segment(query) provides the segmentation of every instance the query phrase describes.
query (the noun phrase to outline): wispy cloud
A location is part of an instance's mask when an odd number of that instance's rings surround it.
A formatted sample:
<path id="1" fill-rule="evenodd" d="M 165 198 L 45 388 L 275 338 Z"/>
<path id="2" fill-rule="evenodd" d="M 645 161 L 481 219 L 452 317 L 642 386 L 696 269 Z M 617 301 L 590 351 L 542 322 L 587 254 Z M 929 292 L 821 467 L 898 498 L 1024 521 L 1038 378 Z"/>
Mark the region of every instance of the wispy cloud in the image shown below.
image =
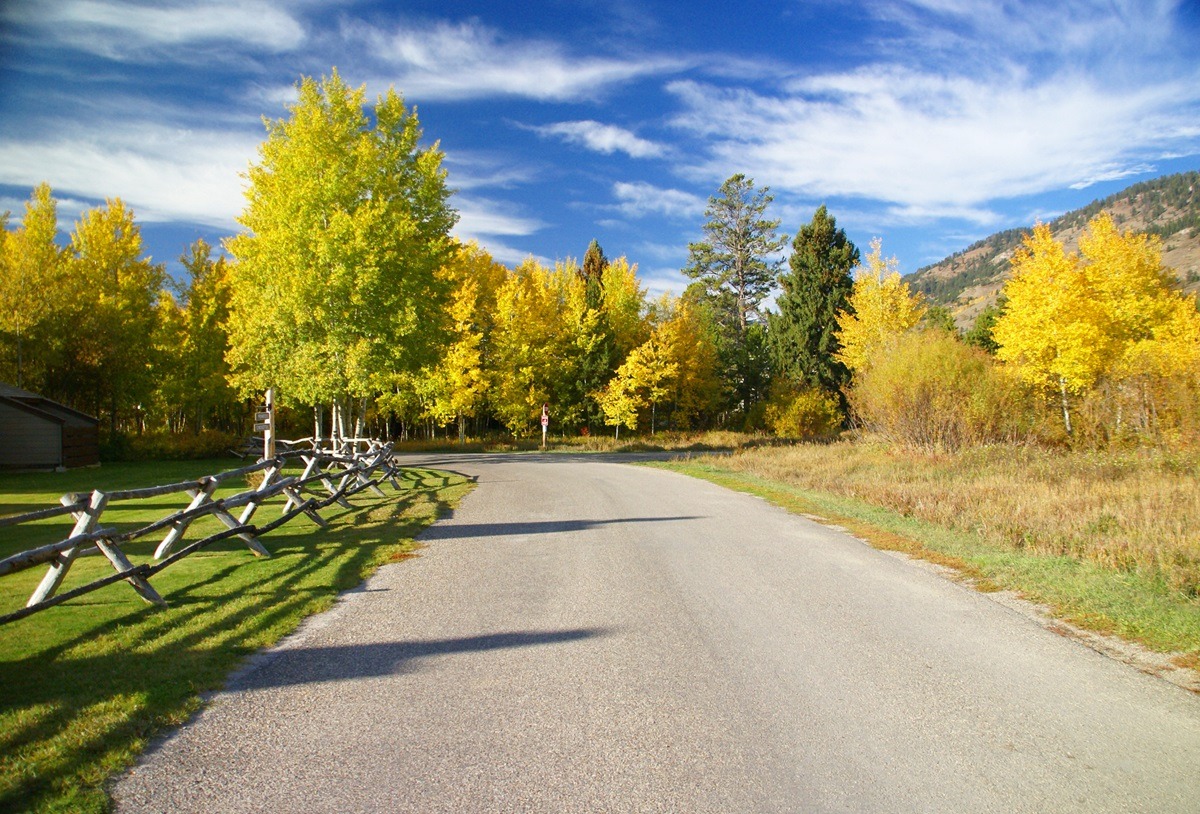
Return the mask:
<path id="1" fill-rule="evenodd" d="M 499 96 L 514 96 L 556 102 L 597 98 L 610 88 L 640 78 L 672 72 L 684 67 L 681 61 L 668 58 L 612 58 L 584 56 L 571 52 L 559 42 L 508 37 L 475 21 L 453 23 L 409 24 L 387 32 L 354 20 L 343 25 L 343 37 L 349 42 L 363 43 L 382 80 L 403 88 L 407 97 L 424 100 L 463 100 Z"/>
<path id="2" fill-rule="evenodd" d="M 511 157 L 474 151 L 452 150 L 445 153 L 444 163 L 449 175 L 449 185 L 455 190 L 470 190 L 486 188 L 507 189 L 529 182 L 537 175 L 536 169 L 525 164 L 518 164 Z"/>
<path id="3" fill-rule="evenodd" d="M 691 165 L 692 171 L 716 179 L 738 170 L 792 193 L 818 197 L 847 196 L 874 199 L 912 211 L 924 209 L 979 221 L 986 201 L 1029 194 L 1143 170 L 1148 159 L 1175 150 L 1196 151 L 1196 136 L 1188 131 L 1200 110 L 1200 87 L 1192 76 L 1121 91 L 1083 75 L 1061 74 L 1049 81 L 1031 82 L 1021 70 L 986 77 L 944 76 L 887 65 L 797 80 L 778 94 L 722 89 L 690 81 L 670 85 L 685 109 L 674 121 L 680 129 L 706 137 L 708 157 Z"/>
<path id="4" fill-rule="evenodd" d="M 689 219 L 703 215 L 708 200 L 694 194 L 674 189 L 664 189 L 645 182 L 619 182 L 613 185 L 613 193 L 618 201 L 617 208 L 627 217 L 637 217 L 649 214 L 658 214 L 677 219 Z"/>
<path id="5" fill-rule="evenodd" d="M 28 31 L 42 42 L 50 42 L 112 59 L 143 58 L 149 56 L 172 58 L 172 49 L 185 45 L 212 43 L 232 43 L 271 53 L 292 51 L 305 41 L 305 30 L 299 21 L 281 6 L 262 0 L 223 0 L 146 5 L 108 0 L 63 0 L 59 2 L 41 2 L 37 0 L 16 0 L 0 6 L 0 19 L 17 33 Z"/>
<path id="6" fill-rule="evenodd" d="M 590 120 L 561 122 L 531 129 L 545 136 L 559 137 L 569 143 L 579 145 L 596 152 L 607 154 L 622 152 L 634 158 L 648 158 L 664 156 L 667 151 L 663 145 L 641 138 L 631 131 L 619 127 Z"/>
<path id="7" fill-rule="evenodd" d="M 37 141 L 0 139 L 0 183 L 29 188 L 45 180 L 55 192 L 99 200 L 118 196 L 133 208 L 139 220 L 192 222 L 229 230 L 237 228 L 234 219 L 244 206 L 241 175 L 256 156 L 257 139 L 225 131 L 194 131 L 173 129 L 140 121 L 104 130 L 94 127 L 67 132 L 57 138 Z"/>
<path id="8" fill-rule="evenodd" d="M 502 211 L 511 206 L 506 204 L 479 198 L 467 199 L 456 197 L 451 204 L 459 211 L 460 217 L 456 232 L 462 239 L 472 239 L 484 236 L 527 236 L 541 229 L 544 225 L 538 220 Z"/>

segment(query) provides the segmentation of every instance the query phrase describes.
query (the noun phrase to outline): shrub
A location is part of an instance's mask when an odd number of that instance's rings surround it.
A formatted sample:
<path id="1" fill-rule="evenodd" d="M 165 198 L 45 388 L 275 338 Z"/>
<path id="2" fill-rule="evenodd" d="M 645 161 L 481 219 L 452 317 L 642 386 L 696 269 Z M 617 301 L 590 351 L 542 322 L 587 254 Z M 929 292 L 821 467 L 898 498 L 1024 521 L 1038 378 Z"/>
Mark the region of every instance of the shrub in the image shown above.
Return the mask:
<path id="1" fill-rule="evenodd" d="M 118 433 L 107 436 L 101 443 L 101 458 L 105 461 L 188 460 L 216 458 L 227 456 L 230 449 L 241 445 L 245 438 L 234 434 L 205 430 L 198 433 L 176 433 L 152 431 L 134 435 Z"/>
<path id="2" fill-rule="evenodd" d="M 964 345 L 960 340 L 942 331 L 908 332 L 875 355 L 865 369 L 859 372 L 849 395 L 852 407 L 864 428 L 896 443 L 929 450 L 955 450 L 968 445 L 1029 440 L 1040 430 L 1041 418 L 1036 401 L 1017 378 L 996 364 L 986 352 Z"/>
<path id="3" fill-rule="evenodd" d="M 766 406 L 765 413 L 766 423 L 776 435 L 804 440 L 829 440 L 837 435 L 844 418 L 836 398 L 817 388 L 780 387 L 776 389 Z"/>

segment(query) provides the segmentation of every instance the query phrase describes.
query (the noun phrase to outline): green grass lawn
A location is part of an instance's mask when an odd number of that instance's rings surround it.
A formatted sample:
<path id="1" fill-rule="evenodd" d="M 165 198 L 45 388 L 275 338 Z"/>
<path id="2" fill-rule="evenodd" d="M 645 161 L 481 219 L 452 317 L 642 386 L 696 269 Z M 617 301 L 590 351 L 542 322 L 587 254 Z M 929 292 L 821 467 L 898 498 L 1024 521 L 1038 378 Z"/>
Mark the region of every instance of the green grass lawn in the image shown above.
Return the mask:
<path id="1" fill-rule="evenodd" d="M 151 584 L 169 602 L 166 609 L 148 605 L 123 581 L 0 627 L 0 811 L 99 812 L 109 809 L 105 785 L 111 776 L 129 765 L 155 734 L 184 721 L 200 707 L 199 693 L 217 689 L 244 657 L 282 638 L 306 617 L 329 607 L 340 592 L 355 586 L 381 564 L 413 555 L 413 537 L 472 488 L 464 477 L 425 470 L 405 470 L 400 493 L 384 484 L 385 499 L 364 491 L 350 498 L 353 509 L 332 505 L 321 512 L 330 525 L 320 530 L 303 515 L 261 539 L 273 556 L 259 559 L 235 538 L 216 543 L 152 577 Z M 229 460 L 119 464 L 69 473 L 0 474 L 0 516 L 56 505 L 62 493 L 142 487 L 187 480 L 238 467 Z M 135 529 L 186 505 L 189 497 L 184 494 L 113 504 L 102 516 L 101 525 Z M 68 516 L 0 529 L 0 557 L 65 538 L 73 523 Z M 47 569 L 41 566 L 0 578 L 0 614 L 22 608 Z M 76 559 L 62 591 L 114 572 L 103 556 Z M 124 548 L 134 564 L 149 562 L 165 531 Z M 214 518 L 194 523 L 183 544 L 224 528 Z M 282 497 L 260 509 L 253 522 L 266 523 L 280 515 Z M 246 490 L 245 480 L 225 481 L 217 498 Z"/>

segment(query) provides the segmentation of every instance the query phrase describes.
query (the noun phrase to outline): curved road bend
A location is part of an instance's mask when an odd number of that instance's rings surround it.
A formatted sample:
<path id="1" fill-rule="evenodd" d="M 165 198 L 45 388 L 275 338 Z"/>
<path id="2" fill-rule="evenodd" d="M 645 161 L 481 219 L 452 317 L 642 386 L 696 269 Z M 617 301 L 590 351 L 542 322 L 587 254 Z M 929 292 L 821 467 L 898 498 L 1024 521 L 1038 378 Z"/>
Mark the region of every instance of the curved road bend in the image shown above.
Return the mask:
<path id="1" fill-rule="evenodd" d="M 1088 812 L 1200 812 L 1200 698 L 1056 635 L 987 597 L 752 497 L 663 471 L 566 456 L 520 455 L 412 459 L 478 476 L 479 485 L 453 515 L 427 530 L 420 558 L 389 567 L 241 672 L 192 722 L 150 751 L 114 788 L 118 812 Z"/>

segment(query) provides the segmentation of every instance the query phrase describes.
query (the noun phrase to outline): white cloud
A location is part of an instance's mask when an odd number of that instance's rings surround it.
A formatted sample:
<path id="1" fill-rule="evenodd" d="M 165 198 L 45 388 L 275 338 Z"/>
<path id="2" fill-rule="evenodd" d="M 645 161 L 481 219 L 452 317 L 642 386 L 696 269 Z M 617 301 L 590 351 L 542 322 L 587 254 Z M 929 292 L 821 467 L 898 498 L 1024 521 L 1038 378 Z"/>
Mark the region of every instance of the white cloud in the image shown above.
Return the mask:
<path id="1" fill-rule="evenodd" d="M 443 163 L 449 174 L 449 185 L 455 190 L 467 190 L 485 188 L 494 188 L 507 189 L 532 181 L 537 173 L 527 165 L 515 163 L 513 159 L 499 154 L 489 154 L 464 150 L 452 150 L 446 152 Z"/>
<path id="2" fill-rule="evenodd" d="M 578 56 L 555 42 L 509 39 L 473 20 L 456 24 L 406 25 L 389 34 L 361 23 L 346 23 L 342 34 L 351 43 L 364 43 L 371 58 L 384 66 L 379 85 L 393 84 L 402 89 L 406 97 L 424 100 L 467 100 L 502 95 L 525 97 L 545 101 L 565 101 L 595 98 L 611 86 L 680 69 L 680 61 L 660 58 L 627 59 Z"/>
<path id="3" fill-rule="evenodd" d="M 484 236 L 527 236 L 543 228 L 543 224 L 538 220 L 513 214 L 502 210 L 511 209 L 511 205 L 478 198 L 464 198 L 456 195 L 450 202 L 459 211 L 460 217 L 455 233 L 463 240 L 478 239 Z"/>
<path id="4" fill-rule="evenodd" d="M 235 43 L 274 53 L 296 50 L 305 40 L 304 27 L 288 12 L 265 0 L 223 0 L 150 5 L 104 0 L 66 0 L 62 2 L 40 2 L 17 0 L 0 13 L 0 19 L 19 27 L 35 29 L 39 38 L 114 59 L 120 59 L 153 51 L 162 56 L 170 56 L 172 48 L 189 44 L 219 42 Z"/>
<path id="5" fill-rule="evenodd" d="M 613 188 L 613 192 L 618 201 L 617 207 L 624 215 L 634 218 L 650 214 L 659 214 L 674 218 L 683 219 L 693 218 L 702 215 L 707 205 L 707 200 L 696 195 L 675 189 L 664 189 L 645 182 L 617 182 Z"/>
<path id="6" fill-rule="evenodd" d="M 235 230 L 235 218 L 244 206 L 242 173 L 256 156 L 258 137 L 222 131 L 177 130 L 142 122 L 107 130 L 91 127 L 66 133 L 57 139 L 37 141 L 0 140 L 0 184 L 31 187 L 45 180 L 58 196 L 70 194 L 93 199 L 119 197 L 132 207 L 139 221 L 182 221 Z"/>
<path id="7" fill-rule="evenodd" d="M 987 217 L 980 204 L 996 199 L 1036 193 L 1118 173 L 1144 164 L 1145 155 L 1179 147 L 1200 97 L 1195 83 L 1175 82 L 1121 92 L 1076 75 L 1059 75 L 1054 81 L 1032 84 L 1018 70 L 1002 78 L 972 79 L 887 67 L 811 77 L 788 86 L 783 94 L 770 96 L 746 90 L 725 90 L 686 81 L 669 86 L 685 106 L 675 126 L 708 139 L 709 156 L 690 168 L 708 178 L 723 178 L 735 170 L 770 182 L 771 187 L 807 196 L 854 196 L 885 201 L 910 211 L 924 209 L 979 221 Z"/>
<path id="8" fill-rule="evenodd" d="M 619 127 L 590 120 L 564 122 L 533 128 L 537 132 L 543 135 L 561 137 L 568 143 L 580 145 L 596 152 L 607 154 L 622 152 L 634 158 L 646 158 L 663 156 L 667 150 L 664 146 L 641 138 L 632 132 Z"/>
<path id="9" fill-rule="evenodd" d="M 645 286 L 650 297 L 656 298 L 667 292 L 676 296 L 680 296 L 690 283 L 682 274 L 678 268 L 662 267 L 649 269 L 639 266 L 638 273 L 638 278 Z"/>

